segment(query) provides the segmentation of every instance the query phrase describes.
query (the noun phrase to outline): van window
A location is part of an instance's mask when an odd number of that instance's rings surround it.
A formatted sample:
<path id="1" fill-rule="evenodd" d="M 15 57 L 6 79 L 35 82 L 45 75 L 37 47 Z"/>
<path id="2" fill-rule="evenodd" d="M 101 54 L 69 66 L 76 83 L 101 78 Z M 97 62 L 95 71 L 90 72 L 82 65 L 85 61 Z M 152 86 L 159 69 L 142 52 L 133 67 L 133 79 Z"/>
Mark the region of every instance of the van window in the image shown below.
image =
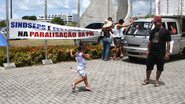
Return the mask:
<path id="1" fill-rule="evenodd" d="M 150 22 L 136 22 L 132 24 L 129 28 L 126 34 L 127 35 L 131 35 L 144 36 L 148 36 L 150 32 L 152 27 L 152 23 Z"/>
<path id="2" fill-rule="evenodd" d="M 177 34 L 177 27 L 176 22 L 167 22 L 168 28 L 169 32 L 170 30 L 171 35 L 173 35 Z"/>
<path id="3" fill-rule="evenodd" d="M 165 22 L 163 22 L 162 25 L 162 27 L 166 29 Z"/>
<path id="4" fill-rule="evenodd" d="M 185 18 L 183 18 L 182 21 L 182 37 L 185 37 Z"/>
<path id="5" fill-rule="evenodd" d="M 182 21 L 182 32 L 185 32 L 185 18 L 183 18 Z"/>

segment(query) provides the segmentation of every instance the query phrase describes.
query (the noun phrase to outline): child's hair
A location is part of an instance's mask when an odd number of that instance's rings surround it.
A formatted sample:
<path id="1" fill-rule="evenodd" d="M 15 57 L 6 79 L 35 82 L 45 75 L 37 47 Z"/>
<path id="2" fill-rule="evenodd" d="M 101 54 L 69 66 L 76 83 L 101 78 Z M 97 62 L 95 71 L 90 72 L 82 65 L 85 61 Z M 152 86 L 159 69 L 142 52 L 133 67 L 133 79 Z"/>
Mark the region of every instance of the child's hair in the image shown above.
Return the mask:
<path id="1" fill-rule="evenodd" d="M 82 51 L 80 50 L 85 49 L 85 45 L 82 43 L 81 42 L 78 48 L 77 47 L 78 51 Z"/>

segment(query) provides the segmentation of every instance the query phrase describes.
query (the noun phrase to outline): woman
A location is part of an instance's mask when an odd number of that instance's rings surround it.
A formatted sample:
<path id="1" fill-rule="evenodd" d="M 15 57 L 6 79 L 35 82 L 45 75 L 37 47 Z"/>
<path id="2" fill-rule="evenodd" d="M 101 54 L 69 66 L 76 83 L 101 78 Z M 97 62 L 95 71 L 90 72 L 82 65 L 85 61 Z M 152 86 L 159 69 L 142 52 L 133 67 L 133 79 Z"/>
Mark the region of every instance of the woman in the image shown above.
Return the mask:
<path id="1" fill-rule="evenodd" d="M 111 43 L 111 37 L 110 37 L 112 33 L 112 25 L 113 27 L 112 21 L 106 20 L 105 21 L 105 22 L 103 26 L 101 34 L 103 34 L 104 38 L 103 39 L 103 49 L 102 60 L 107 61 L 109 60 L 110 51 Z"/>

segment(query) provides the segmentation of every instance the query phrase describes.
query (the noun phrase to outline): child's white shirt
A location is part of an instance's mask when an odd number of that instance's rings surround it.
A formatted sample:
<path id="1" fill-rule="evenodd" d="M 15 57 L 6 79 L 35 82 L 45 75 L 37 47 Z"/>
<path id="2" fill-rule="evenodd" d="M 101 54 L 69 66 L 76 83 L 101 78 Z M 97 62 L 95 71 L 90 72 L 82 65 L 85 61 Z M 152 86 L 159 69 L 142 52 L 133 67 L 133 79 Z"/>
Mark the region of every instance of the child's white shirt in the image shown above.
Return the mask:
<path id="1" fill-rule="evenodd" d="M 76 60 L 78 64 L 78 66 L 86 67 L 84 66 L 86 66 L 86 62 L 84 57 L 81 55 L 84 53 L 80 52 L 77 52 L 76 55 Z"/>

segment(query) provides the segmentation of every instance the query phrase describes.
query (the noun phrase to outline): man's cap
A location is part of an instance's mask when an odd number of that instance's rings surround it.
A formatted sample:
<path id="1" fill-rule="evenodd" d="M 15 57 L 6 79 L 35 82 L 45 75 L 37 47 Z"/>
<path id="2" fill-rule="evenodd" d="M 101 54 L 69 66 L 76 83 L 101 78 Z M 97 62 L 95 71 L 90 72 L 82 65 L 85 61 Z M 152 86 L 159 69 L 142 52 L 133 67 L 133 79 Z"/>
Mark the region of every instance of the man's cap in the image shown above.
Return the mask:
<path id="1" fill-rule="evenodd" d="M 162 20 L 160 16 L 154 16 L 154 17 L 153 21 L 156 22 L 162 22 Z"/>

